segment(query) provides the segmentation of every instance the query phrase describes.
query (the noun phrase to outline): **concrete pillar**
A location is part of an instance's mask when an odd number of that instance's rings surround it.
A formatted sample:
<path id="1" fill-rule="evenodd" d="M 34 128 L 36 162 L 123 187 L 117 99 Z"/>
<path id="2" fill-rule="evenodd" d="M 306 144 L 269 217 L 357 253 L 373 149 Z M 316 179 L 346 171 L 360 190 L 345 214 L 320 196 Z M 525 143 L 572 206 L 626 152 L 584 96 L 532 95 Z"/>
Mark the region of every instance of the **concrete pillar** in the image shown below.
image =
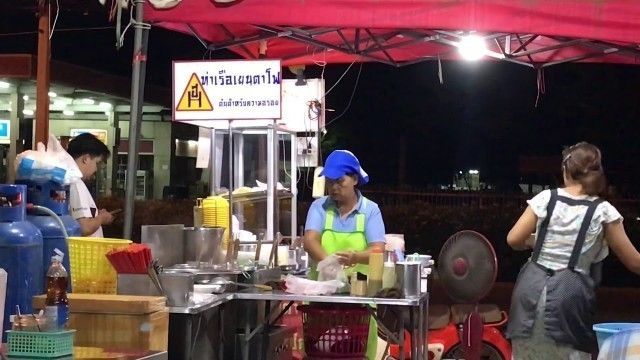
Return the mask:
<path id="1" fill-rule="evenodd" d="M 116 107 L 114 103 L 113 110 L 107 112 L 108 121 L 108 125 L 107 129 L 108 133 L 107 140 L 107 145 L 111 153 L 111 157 L 107 163 L 107 182 L 110 186 L 107 186 L 107 194 L 112 195 L 117 194 L 117 168 L 118 170 L 117 158 L 118 148 L 120 139 L 119 134 L 119 121 L 120 113 L 114 111 Z"/>
<path id="2" fill-rule="evenodd" d="M 20 122 L 23 116 L 24 101 L 18 90 L 17 86 L 10 96 L 11 106 L 10 129 L 10 145 L 8 155 L 8 160 L 7 183 L 14 183 L 16 175 L 15 168 L 15 160 L 18 153 L 22 152 L 23 146 L 22 140 L 20 137 Z"/>

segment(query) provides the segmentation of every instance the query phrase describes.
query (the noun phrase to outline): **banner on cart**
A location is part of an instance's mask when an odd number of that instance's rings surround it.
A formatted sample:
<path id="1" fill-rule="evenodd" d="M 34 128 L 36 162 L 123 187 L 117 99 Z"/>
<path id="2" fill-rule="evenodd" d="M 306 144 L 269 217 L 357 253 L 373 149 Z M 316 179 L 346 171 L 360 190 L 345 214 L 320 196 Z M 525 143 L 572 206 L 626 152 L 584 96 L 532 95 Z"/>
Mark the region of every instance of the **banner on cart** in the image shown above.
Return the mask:
<path id="1" fill-rule="evenodd" d="M 173 105 L 174 121 L 265 119 L 280 119 L 282 115 L 281 60 L 233 60 L 231 61 L 179 61 L 173 63 Z"/>
<path id="2" fill-rule="evenodd" d="M 303 336 L 303 320 L 302 313 L 297 310 L 297 307 L 303 304 L 300 302 L 296 302 L 287 311 L 282 318 L 282 325 L 288 326 L 294 328 L 295 331 L 290 340 L 290 342 L 292 345 L 292 351 L 295 359 L 301 359 L 303 354 L 303 345 L 304 341 Z M 287 304 L 282 303 L 280 307 L 283 311 L 286 305 Z"/>

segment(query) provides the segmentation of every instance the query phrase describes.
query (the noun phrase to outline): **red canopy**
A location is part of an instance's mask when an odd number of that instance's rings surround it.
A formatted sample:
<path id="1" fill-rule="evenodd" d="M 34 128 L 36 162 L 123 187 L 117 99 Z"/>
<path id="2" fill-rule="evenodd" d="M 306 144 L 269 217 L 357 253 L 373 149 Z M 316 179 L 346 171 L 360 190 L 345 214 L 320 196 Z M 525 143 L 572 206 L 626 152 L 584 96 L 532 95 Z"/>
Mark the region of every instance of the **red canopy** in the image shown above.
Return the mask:
<path id="1" fill-rule="evenodd" d="M 435 59 L 458 59 L 457 42 L 469 31 L 475 31 L 486 40 L 489 50 L 486 57 L 514 62 L 533 67 L 576 61 L 638 64 L 640 51 L 637 45 L 640 35 L 640 2 L 636 0 L 325 0 L 245 0 L 233 6 L 222 8 L 214 6 L 211 0 L 184 0 L 174 8 L 167 10 L 156 10 L 147 4 L 145 19 L 165 28 L 197 36 L 205 46 L 212 50 L 228 48 L 247 58 L 258 58 L 260 45 L 266 45 L 266 57 L 283 58 L 284 64 L 347 63 L 355 61 L 377 61 L 397 66 Z"/>

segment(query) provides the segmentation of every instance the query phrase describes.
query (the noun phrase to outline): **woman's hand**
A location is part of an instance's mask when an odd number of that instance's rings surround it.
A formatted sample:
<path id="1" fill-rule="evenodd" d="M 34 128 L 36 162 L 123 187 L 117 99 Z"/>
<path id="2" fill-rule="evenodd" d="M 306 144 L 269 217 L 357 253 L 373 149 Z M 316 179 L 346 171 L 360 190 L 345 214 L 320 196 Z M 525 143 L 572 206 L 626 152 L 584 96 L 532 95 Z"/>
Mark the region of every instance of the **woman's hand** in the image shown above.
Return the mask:
<path id="1" fill-rule="evenodd" d="M 356 252 L 352 251 L 343 251 L 341 252 L 337 252 L 335 255 L 337 256 L 338 260 L 342 265 L 346 267 L 350 267 L 356 265 L 357 261 L 356 260 Z"/>

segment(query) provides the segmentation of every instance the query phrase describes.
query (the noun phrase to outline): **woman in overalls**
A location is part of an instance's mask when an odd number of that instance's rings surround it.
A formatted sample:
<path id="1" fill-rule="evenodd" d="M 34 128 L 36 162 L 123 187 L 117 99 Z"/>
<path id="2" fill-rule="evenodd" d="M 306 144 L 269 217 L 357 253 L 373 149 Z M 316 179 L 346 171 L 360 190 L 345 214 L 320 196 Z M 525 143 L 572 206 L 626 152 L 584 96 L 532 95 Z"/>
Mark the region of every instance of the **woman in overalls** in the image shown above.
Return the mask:
<path id="1" fill-rule="evenodd" d="M 336 254 L 341 264 L 361 273 L 368 274 L 369 253 L 376 247 L 384 251 L 385 241 L 385 228 L 381 213 L 377 204 L 366 198 L 356 189 L 356 185 L 365 184 L 370 180 L 367 174 L 363 169 L 354 154 L 345 150 L 336 150 L 327 157 L 324 168 L 320 175 L 325 177 L 326 185 L 329 195 L 318 199 L 312 203 L 307 216 L 304 240 L 304 246 L 312 260 L 310 278 L 317 279 L 317 264 L 332 254 Z M 375 359 L 377 340 L 377 330 L 376 321 L 371 319 L 366 356 L 371 360 Z"/>
<path id="2" fill-rule="evenodd" d="M 594 145 L 582 142 L 564 150 L 562 156 L 563 188 L 543 191 L 528 201 L 528 207 L 509 233 L 507 239 L 510 246 L 518 251 L 533 248 L 532 256 L 521 270 L 513 292 L 507 332 L 507 337 L 512 339 L 513 360 L 532 359 L 557 360 L 574 359 L 591 359 L 591 353 L 595 348 L 595 338 L 592 329 L 595 310 L 595 289 L 599 279 L 599 266 L 611 249 L 629 270 L 640 275 L 640 254 L 634 247 L 625 232 L 620 213 L 608 202 L 600 198 L 607 187 L 599 149 Z M 535 243 L 531 244 L 526 240 L 536 231 Z"/>

